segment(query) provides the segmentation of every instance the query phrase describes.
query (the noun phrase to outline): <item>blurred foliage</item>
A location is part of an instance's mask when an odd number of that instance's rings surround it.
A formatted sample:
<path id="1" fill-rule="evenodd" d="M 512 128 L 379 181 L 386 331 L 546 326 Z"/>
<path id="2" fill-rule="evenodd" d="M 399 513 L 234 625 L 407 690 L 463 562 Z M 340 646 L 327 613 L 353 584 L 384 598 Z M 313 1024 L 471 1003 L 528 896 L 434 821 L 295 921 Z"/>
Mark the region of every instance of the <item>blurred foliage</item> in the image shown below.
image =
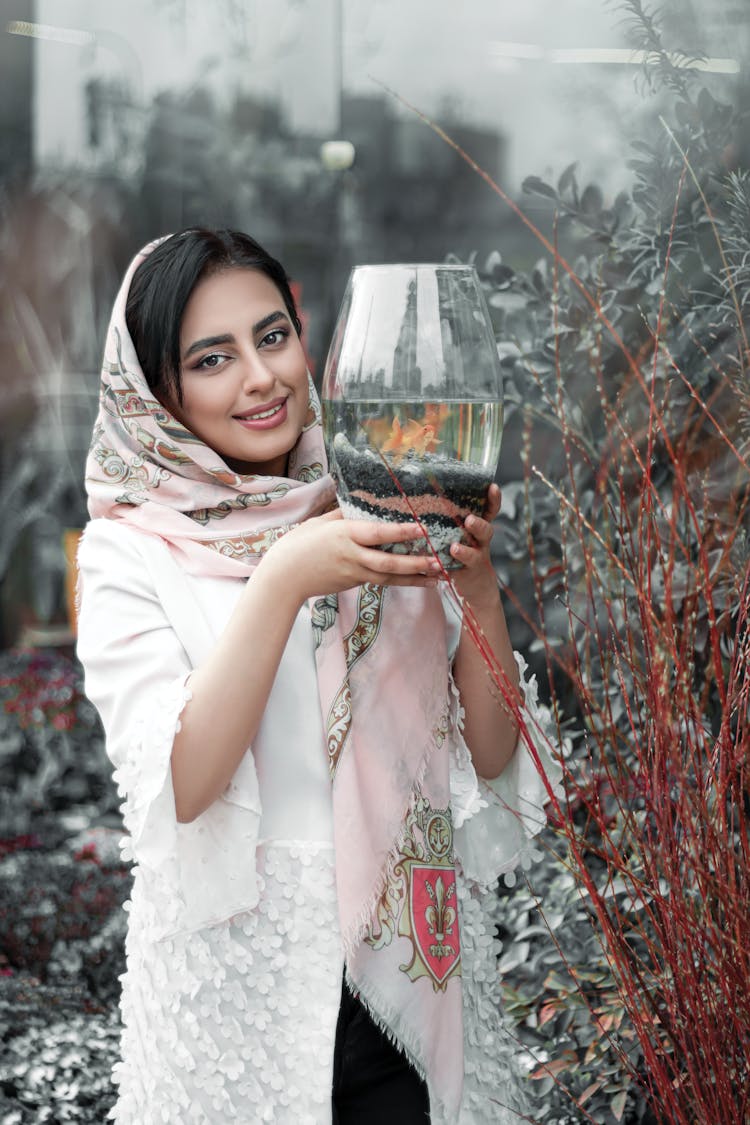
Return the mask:
<path id="1" fill-rule="evenodd" d="M 5 836 L 19 836 L 31 832 L 40 819 L 75 806 L 90 806 L 98 815 L 115 814 L 118 806 L 97 712 L 84 695 L 80 668 L 73 658 L 50 650 L 16 649 L 0 653 L 0 821 Z"/>
<path id="2" fill-rule="evenodd" d="M 98 369 L 109 308 L 122 261 L 131 195 L 120 185 L 70 172 L 59 181 L 53 176 L 39 177 L 37 182 L 13 189 L 0 185 L 0 503 L 4 515 L 0 530 L 0 582 L 2 590 L 0 645 L 14 644 L 23 624 L 64 620 L 62 535 L 64 528 L 81 526 L 85 518 L 85 500 L 81 482 L 97 394 L 97 380 L 85 377 Z"/>
<path id="3" fill-rule="evenodd" d="M 84 696 L 81 668 L 71 655 L 51 650 L 10 650 L 0 654 L 0 1040 L 0 1119 L 3 1125 L 103 1121 L 115 1098 L 109 1073 L 117 1055 L 119 1035 L 119 976 L 125 969 L 124 942 L 127 916 L 122 906 L 130 891 L 130 870 L 120 859 L 121 826 L 117 796 L 96 711 Z"/>
<path id="4" fill-rule="evenodd" d="M 0 1117 L 4 1125 L 56 1125 L 63 1122 L 104 1122 L 114 1101 L 110 1072 L 118 1051 L 119 1029 L 115 1014 L 82 1014 L 80 1005 L 72 1005 L 70 1012 L 62 1014 L 57 994 L 45 1003 L 39 1003 L 40 987 L 33 981 L 20 983 L 12 997 L 5 988 L 0 994 L 0 1015 L 5 1016 L 9 1006 L 16 1032 L 3 1042 L 3 1057 L 0 1069 Z M 22 1012 L 24 1018 L 23 1027 L 15 1023 Z"/>
<path id="5" fill-rule="evenodd" d="M 477 265 L 488 297 L 506 376 L 506 438 L 502 464 L 503 506 L 494 548 L 496 568 L 515 605 L 508 614 L 514 643 L 528 650 L 564 712 L 576 720 L 577 759 L 568 812 L 583 838 L 588 836 L 590 869 L 624 927 L 641 907 L 626 882 L 607 879 L 607 866 L 596 859 L 600 824 L 607 824 L 609 840 L 627 841 L 639 814 L 635 792 L 629 810 L 612 790 L 609 773 L 592 759 L 590 734 L 603 719 L 588 708 L 588 699 L 600 699 L 617 761 L 631 763 L 635 779 L 642 764 L 638 740 L 648 717 L 629 714 L 629 702 L 651 670 L 634 597 L 625 591 L 618 558 L 630 565 L 635 534 L 628 518 L 639 510 L 643 461 L 665 509 L 651 567 L 644 562 L 654 606 L 668 597 L 673 611 L 691 622 L 690 675 L 705 727 L 717 735 L 723 716 L 715 675 L 717 637 L 725 676 L 730 668 L 748 553 L 748 473 L 742 460 L 750 450 L 750 356 L 746 348 L 750 324 L 750 185 L 748 173 L 732 166 L 732 143 L 740 125 L 733 110 L 700 86 L 687 54 L 664 49 L 655 17 L 634 1 L 626 4 L 641 48 L 648 51 L 647 84 L 668 89 L 672 107 L 655 134 L 632 143 L 633 186 L 608 202 L 596 184 L 581 185 L 576 163 L 566 167 L 554 185 L 532 175 L 523 184 L 553 215 L 553 237 L 572 250 L 573 277 L 548 254 L 527 274 L 516 273 L 496 251 Z M 632 1081 L 642 1064 L 636 1033 L 617 986 L 615 967 L 559 825 L 544 835 L 545 856 L 523 888 L 508 897 L 503 929 L 506 1005 L 520 1043 L 529 1049 L 528 1070 L 538 1096 L 535 1121 L 673 1121 Z M 629 637 L 627 651 L 644 657 L 608 665 L 599 639 L 609 634 Z M 695 520 L 673 516 L 676 451 Z M 585 698 L 580 698 L 553 658 L 577 651 Z M 695 562 L 705 550 L 711 570 L 710 599 L 695 596 Z M 667 589 L 660 560 L 677 533 L 689 547 L 687 556 L 670 558 Z M 649 386 L 661 420 L 654 434 L 644 384 Z M 726 1122 L 738 1120 L 728 1105 Z"/>

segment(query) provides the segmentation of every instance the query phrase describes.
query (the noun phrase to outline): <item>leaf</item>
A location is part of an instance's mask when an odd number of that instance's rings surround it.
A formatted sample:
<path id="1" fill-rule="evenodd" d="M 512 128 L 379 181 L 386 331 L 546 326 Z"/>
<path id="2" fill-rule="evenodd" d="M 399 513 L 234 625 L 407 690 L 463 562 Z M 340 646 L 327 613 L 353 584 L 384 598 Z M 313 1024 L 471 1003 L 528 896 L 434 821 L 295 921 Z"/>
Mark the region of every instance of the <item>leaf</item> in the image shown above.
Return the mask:
<path id="1" fill-rule="evenodd" d="M 543 984 L 544 990 L 551 990 L 559 992 L 568 992 L 570 989 L 570 983 L 559 976 L 556 970 L 552 970 L 548 974 Z"/>
<path id="2" fill-rule="evenodd" d="M 542 1027 L 557 1015 L 559 1008 L 559 1004 L 554 1000 L 543 1005 L 539 1014 L 538 1027 Z"/>
<path id="3" fill-rule="evenodd" d="M 505 265 L 496 265 L 493 269 L 491 274 L 492 280 L 500 289 L 508 286 L 515 276 L 515 272 L 512 268 Z"/>
<path id="4" fill-rule="evenodd" d="M 484 267 L 484 272 L 487 274 L 491 274 L 495 267 L 502 264 L 502 256 L 500 252 L 495 249 L 488 254 Z"/>
<path id="5" fill-rule="evenodd" d="M 597 1040 L 593 1040 L 587 1049 L 584 1058 L 584 1064 L 587 1065 L 592 1062 L 599 1052 L 599 1043 Z"/>
<path id="6" fill-rule="evenodd" d="M 551 1075 L 546 1075 L 536 1081 L 539 1083 L 535 1091 L 538 1097 L 544 1097 L 551 1092 L 555 1084 L 554 1079 Z"/>
<path id="7" fill-rule="evenodd" d="M 717 106 L 717 102 L 705 87 L 700 90 L 697 100 L 697 108 L 703 123 L 706 127 L 711 124 L 716 112 Z"/>
<path id="8" fill-rule="evenodd" d="M 584 214 L 591 215 L 597 214 L 602 210 L 603 204 L 603 193 L 597 185 L 591 184 L 586 187 L 581 198 L 581 209 Z"/>
<path id="9" fill-rule="evenodd" d="M 562 1056 L 547 1063 L 543 1064 L 527 1077 L 533 1080 L 538 1080 L 551 1075 L 557 1075 L 574 1065 L 576 1062 L 576 1053 L 572 1050 L 567 1050 Z"/>
<path id="10" fill-rule="evenodd" d="M 618 1121 L 622 1118 L 628 1098 L 628 1090 L 625 1089 L 618 1092 L 612 1100 L 610 1104 L 610 1108 L 613 1114 Z"/>
<path id="11" fill-rule="evenodd" d="M 581 1106 L 597 1091 L 599 1090 L 604 1083 L 605 1079 L 604 1078 L 600 1078 L 588 1086 L 579 1097 L 577 1100 L 577 1104 Z"/>
<path id="12" fill-rule="evenodd" d="M 578 162 L 576 161 L 568 165 L 562 173 L 558 181 L 558 192 L 562 195 L 571 185 L 575 188 L 575 171 Z"/>
<path id="13" fill-rule="evenodd" d="M 536 291 L 542 296 L 546 296 L 547 292 L 547 286 L 545 278 L 539 269 L 535 268 L 532 272 L 531 279 L 532 279 L 532 283 Z"/>
<path id="14" fill-rule="evenodd" d="M 626 167 L 635 172 L 643 179 L 645 179 L 653 173 L 652 165 L 641 160 L 631 159 L 626 162 Z"/>
<path id="15" fill-rule="evenodd" d="M 539 177 L 531 175 L 525 178 L 522 184 L 522 190 L 527 193 L 541 195 L 556 201 L 558 200 L 558 194 L 552 186 L 548 184 Z"/>
<path id="16" fill-rule="evenodd" d="M 516 941 L 502 957 L 499 963 L 499 969 L 501 973 L 507 973 L 524 964 L 528 957 L 530 949 L 530 942 Z"/>

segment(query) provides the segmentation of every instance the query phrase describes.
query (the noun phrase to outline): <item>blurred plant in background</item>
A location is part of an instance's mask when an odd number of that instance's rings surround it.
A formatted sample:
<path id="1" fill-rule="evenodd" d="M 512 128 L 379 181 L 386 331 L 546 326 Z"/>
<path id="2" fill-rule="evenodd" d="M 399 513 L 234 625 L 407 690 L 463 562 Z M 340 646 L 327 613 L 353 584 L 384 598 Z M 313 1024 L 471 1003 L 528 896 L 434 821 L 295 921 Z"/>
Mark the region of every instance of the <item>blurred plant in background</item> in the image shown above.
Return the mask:
<path id="1" fill-rule="evenodd" d="M 122 834 L 117 798 L 96 712 L 84 695 L 80 667 L 72 657 L 61 652 L 10 649 L 0 654 L 0 1119 L 6 1124 L 51 1121 L 103 1121 L 114 1099 L 109 1073 L 117 1051 L 119 975 L 124 969 L 125 900 L 130 892 L 130 869 L 121 861 L 118 842 Z"/>
<path id="2" fill-rule="evenodd" d="M 82 526 L 86 511 L 82 485 L 85 457 L 96 407 L 98 369 L 109 301 L 122 260 L 122 220 L 128 199 L 121 189 L 67 175 L 62 182 L 51 181 L 27 187 L 22 194 L 0 190 L 0 369 L 0 503 L 4 515 L 0 530 L 0 646 L 16 643 L 25 626 L 65 622 L 63 529 Z"/>
<path id="3" fill-rule="evenodd" d="M 635 0 L 626 4 L 648 56 L 646 77 L 671 91 L 672 109 L 650 140 L 633 143 L 634 188 L 607 205 L 595 184 L 580 188 L 575 164 L 564 170 L 555 186 L 531 176 L 524 188 L 548 204 L 553 221 L 546 254 L 528 275 L 517 274 L 495 253 L 484 264 L 483 275 L 507 374 L 508 424 L 497 569 L 516 608 L 512 626 L 516 644 L 536 651 L 561 728 L 576 744 L 566 768 L 567 799 L 546 836 L 547 858 L 508 899 L 504 926 L 506 1002 L 520 1040 L 530 1048 L 529 1070 L 540 1095 L 534 1121 L 660 1121 L 690 1125 L 743 1125 L 750 1112 L 750 889 L 748 865 L 750 671 L 748 667 L 750 446 L 750 209 L 749 174 L 732 166 L 733 111 L 701 87 L 685 56 L 666 50 L 653 17 Z"/>
<path id="4" fill-rule="evenodd" d="M 93 706 L 84 695 L 80 667 L 71 656 L 45 649 L 15 649 L 0 653 L 0 821 L 4 837 L 27 834 L 43 818 L 53 818 L 56 813 L 90 804 L 97 815 L 116 812 L 117 805 L 111 792 L 110 768 L 105 755 L 99 719 Z"/>

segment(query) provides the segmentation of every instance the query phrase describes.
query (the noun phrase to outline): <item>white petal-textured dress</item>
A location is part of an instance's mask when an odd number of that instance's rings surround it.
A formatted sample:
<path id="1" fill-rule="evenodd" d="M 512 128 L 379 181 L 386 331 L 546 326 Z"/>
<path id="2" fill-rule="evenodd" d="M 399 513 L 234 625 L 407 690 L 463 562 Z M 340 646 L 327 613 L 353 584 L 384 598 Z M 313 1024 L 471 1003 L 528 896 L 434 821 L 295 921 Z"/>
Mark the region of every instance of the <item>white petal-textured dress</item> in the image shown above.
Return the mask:
<path id="1" fill-rule="evenodd" d="M 113 1072 L 119 1095 L 110 1116 L 118 1125 L 256 1122 L 320 1125 L 330 1124 L 333 1051 L 343 972 L 334 875 L 331 791 L 317 686 L 312 625 L 307 607 L 300 612 L 289 638 L 257 736 L 224 794 L 191 824 L 176 821 L 170 766 L 172 743 L 189 690 L 189 672 L 206 658 L 241 596 L 242 580 L 185 575 L 161 541 L 109 520 L 90 523 L 79 551 L 82 589 L 78 652 L 85 670 L 87 693 L 100 711 L 124 808 L 123 856 L 134 861 L 121 1005 L 124 1026 L 120 1058 Z M 531 838 L 543 821 L 544 788 L 526 750 L 521 746 L 494 788 L 510 806 L 506 813 L 489 806 L 466 751 L 450 764 L 461 917 L 466 1079 L 459 1125 L 516 1123 L 522 1103 L 513 1064 L 515 1045 L 503 1025 L 496 968 L 495 915 L 498 903 L 492 888 L 499 874 L 529 860 Z M 531 730 L 544 727 L 534 682 L 525 684 Z M 455 650 L 460 622 L 448 611 L 449 648 Z M 540 737 L 539 749 L 555 784 L 560 776 Z M 247 649 L 247 673 L 252 677 L 254 652 Z"/>

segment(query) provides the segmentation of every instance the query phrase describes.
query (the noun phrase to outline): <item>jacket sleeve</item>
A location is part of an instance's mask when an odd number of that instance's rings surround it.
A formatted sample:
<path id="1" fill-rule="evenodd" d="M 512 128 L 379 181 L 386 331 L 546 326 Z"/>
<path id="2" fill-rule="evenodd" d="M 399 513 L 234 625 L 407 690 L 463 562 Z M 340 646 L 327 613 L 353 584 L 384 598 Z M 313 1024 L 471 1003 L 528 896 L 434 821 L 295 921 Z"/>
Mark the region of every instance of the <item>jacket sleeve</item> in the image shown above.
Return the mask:
<path id="1" fill-rule="evenodd" d="M 113 521 L 96 520 L 86 528 L 79 551 L 80 607 L 78 626 L 78 653 L 84 669 L 86 692 L 99 711 L 105 731 L 107 753 L 113 764 L 127 835 L 122 842 L 123 859 L 136 862 L 134 896 L 139 885 L 147 925 L 156 939 L 216 923 L 255 905 L 258 898 L 254 857 L 261 811 L 250 751 L 244 756 L 241 786 L 235 777 L 225 793 L 191 824 L 177 822 L 171 771 L 171 750 L 182 710 L 190 697 L 189 678 L 193 665 L 179 634 L 179 624 L 169 617 L 157 590 L 162 580 L 173 584 L 182 577 L 164 547 L 164 564 L 174 572 L 155 578 L 154 553 L 142 533 Z M 183 612 L 191 616 L 189 602 Z"/>

